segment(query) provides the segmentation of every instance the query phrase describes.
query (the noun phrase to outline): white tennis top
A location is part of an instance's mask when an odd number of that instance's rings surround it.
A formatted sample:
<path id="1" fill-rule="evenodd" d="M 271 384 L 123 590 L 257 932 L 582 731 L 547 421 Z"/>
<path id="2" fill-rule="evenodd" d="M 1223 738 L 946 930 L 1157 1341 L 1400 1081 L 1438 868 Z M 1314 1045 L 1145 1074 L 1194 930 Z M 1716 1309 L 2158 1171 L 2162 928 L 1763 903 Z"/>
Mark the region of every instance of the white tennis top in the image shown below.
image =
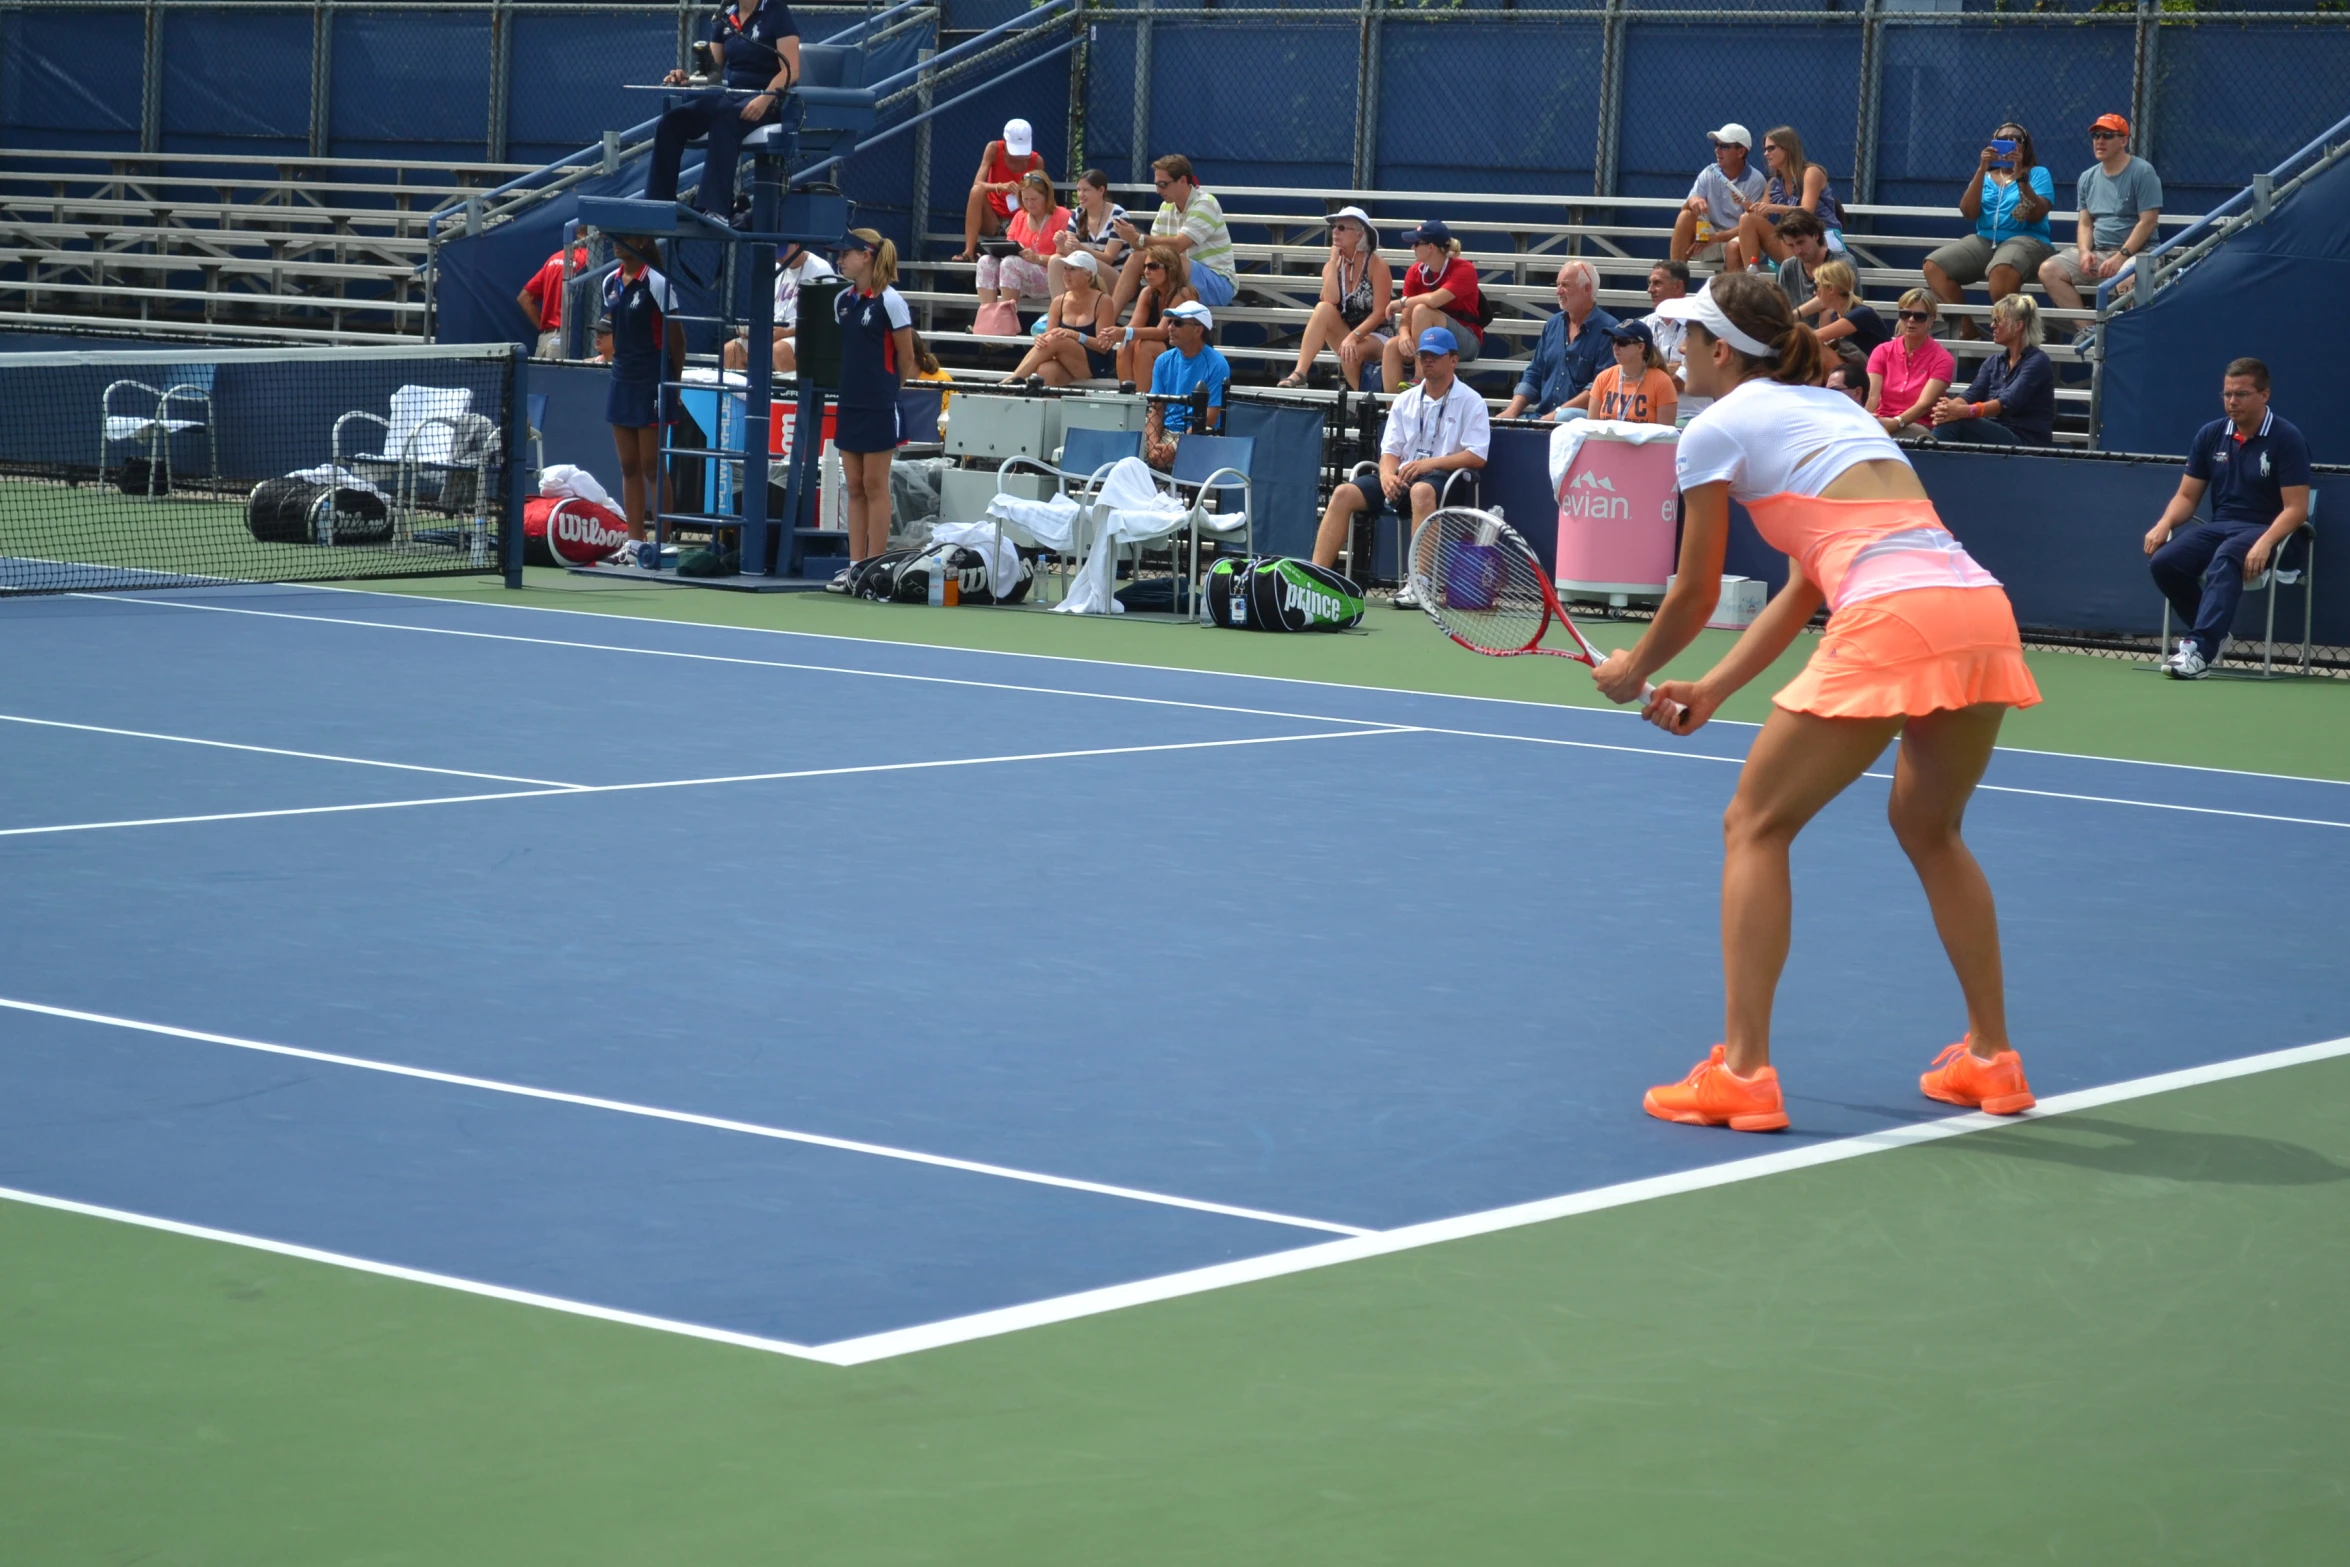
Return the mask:
<path id="1" fill-rule="evenodd" d="M 1684 492 L 1705 483 L 1728 479 L 1731 497 L 1741 503 L 1776 494 L 1817 495 L 1846 469 L 1864 461 L 1890 459 L 1908 463 L 1905 453 L 1870 414 L 1844 393 L 1810 386 L 1790 386 L 1757 377 L 1716 400 L 1680 431 L 1676 457 L 1677 477 Z"/>

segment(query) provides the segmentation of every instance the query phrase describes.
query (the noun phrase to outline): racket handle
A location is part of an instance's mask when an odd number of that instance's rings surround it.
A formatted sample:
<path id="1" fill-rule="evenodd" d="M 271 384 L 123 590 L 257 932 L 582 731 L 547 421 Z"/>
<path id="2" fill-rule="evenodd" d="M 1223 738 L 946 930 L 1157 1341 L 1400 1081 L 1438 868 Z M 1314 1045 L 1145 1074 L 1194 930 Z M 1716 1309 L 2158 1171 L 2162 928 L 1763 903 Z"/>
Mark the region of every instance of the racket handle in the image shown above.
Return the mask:
<path id="1" fill-rule="evenodd" d="M 1641 691 L 1642 702 L 1644 707 L 1655 700 L 1657 695 L 1654 685 L 1644 681 Z M 1679 720 L 1686 712 L 1685 705 L 1668 700 L 1666 704 L 1675 720 L 1677 726 Z"/>

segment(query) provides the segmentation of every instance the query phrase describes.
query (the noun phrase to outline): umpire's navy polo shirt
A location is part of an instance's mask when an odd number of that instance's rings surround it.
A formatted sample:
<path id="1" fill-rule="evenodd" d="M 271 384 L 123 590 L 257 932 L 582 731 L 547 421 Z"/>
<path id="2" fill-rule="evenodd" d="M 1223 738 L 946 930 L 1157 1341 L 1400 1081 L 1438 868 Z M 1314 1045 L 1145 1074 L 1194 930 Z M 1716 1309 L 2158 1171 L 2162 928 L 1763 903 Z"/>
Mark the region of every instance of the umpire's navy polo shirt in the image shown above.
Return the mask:
<path id="1" fill-rule="evenodd" d="M 784 0 L 761 0 L 747 25 L 742 23 L 735 4 L 720 10 L 712 26 L 711 40 L 724 54 L 727 87 L 764 89 L 779 71 L 778 45 L 784 40 L 801 36 L 795 20 Z"/>
<path id="2" fill-rule="evenodd" d="M 2276 416 L 2272 409 L 2266 412 L 2258 431 L 2249 438 L 2238 438 L 2231 420 L 2223 417 L 2200 429 L 2191 447 L 2186 468 L 2188 477 L 2206 480 L 2213 521 L 2268 527 L 2283 509 L 2282 487 L 2311 484 L 2311 462 L 2308 445 L 2296 427 Z"/>

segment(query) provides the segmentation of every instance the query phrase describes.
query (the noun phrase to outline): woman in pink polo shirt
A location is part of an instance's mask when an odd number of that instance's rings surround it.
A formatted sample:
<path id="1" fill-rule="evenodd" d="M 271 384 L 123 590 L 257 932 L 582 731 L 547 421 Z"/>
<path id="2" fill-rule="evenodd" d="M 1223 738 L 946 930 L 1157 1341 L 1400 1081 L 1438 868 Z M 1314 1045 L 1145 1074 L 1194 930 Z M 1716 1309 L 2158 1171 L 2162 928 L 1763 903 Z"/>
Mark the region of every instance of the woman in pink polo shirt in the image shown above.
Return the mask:
<path id="1" fill-rule="evenodd" d="M 1913 288 L 1900 297 L 1898 334 L 1870 352 L 1867 366 L 1870 379 L 1870 406 L 1888 435 L 1899 437 L 1906 429 L 1932 427 L 1932 408 L 1955 378 L 1954 357 L 1932 335 L 1939 308 L 1935 295 L 1923 288 Z"/>

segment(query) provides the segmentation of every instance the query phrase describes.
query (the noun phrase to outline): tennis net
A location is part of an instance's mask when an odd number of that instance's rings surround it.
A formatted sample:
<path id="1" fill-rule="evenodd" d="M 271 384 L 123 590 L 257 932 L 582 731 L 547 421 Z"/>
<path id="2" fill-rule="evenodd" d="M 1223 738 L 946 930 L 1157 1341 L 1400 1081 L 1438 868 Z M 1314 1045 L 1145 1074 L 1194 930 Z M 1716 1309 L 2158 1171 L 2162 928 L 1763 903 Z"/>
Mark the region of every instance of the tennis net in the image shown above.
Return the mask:
<path id="1" fill-rule="evenodd" d="M 500 571 L 504 558 L 516 351 L 504 344 L 428 347 L 0 354 L 0 595 Z"/>

